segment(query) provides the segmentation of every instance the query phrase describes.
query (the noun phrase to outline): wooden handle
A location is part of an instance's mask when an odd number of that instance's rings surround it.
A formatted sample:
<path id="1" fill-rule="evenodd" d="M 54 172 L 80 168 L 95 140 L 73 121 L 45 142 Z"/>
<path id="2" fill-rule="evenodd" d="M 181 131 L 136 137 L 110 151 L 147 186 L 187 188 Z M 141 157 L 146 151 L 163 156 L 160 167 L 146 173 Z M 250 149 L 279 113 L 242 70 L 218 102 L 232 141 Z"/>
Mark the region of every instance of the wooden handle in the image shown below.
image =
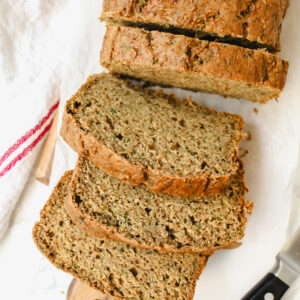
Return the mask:
<path id="1" fill-rule="evenodd" d="M 52 164 L 54 155 L 55 145 L 57 137 L 57 127 L 59 112 L 59 108 L 57 108 L 53 122 L 48 134 L 47 138 L 42 151 L 38 165 L 36 169 L 35 174 L 36 179 L 46 185 L 50 185 L 49 184 L 52 168 Z"/>
<path id="2" fill-rule="evenodd" d="M 90 287 L 84 283 L 77 279 L 73 279 L 69 287 L 67 294 L 66 300 L 111 300 L 113 299 L 109 297 L 102 294 L 96 290 Z"/>

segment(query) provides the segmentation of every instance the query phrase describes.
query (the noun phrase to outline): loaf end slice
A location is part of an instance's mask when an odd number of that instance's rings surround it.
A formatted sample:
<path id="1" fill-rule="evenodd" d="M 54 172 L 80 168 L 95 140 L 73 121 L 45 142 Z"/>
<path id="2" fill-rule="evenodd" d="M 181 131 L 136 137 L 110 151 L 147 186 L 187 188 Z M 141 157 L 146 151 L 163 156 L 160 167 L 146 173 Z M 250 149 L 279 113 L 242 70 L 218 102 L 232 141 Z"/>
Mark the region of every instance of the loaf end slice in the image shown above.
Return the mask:
<path id="1" fill-rule="evenodd" d="M 138 28 L 115 26 L 109 25 L 104 38 L 101 54 L 101 64 L 112 72 L 131 76 L 162 85 L 167 85 L 217 94 L 227 97 L 240 98 L 262 103 L 278 97 L 285 84 L 288 67 L 288 63 L 277 56 L 262 50 L 247 49 L 237 46 L 201 40 L 180 35 L 156 31 L 150 31 Z"/>
<path id="2" fill-rule="evenodd" d="M 228 184 L 238 168 L 237 156 L 240 139 L 244 136 L 242 131 L 244 124 L 241 116 L 218 112 L 214 110 L 205 108 L 188 100 L 178 100 L 159 91 L 144 89 L 137 85 L 133 86 L 130 82 L 109 74 L 104 73 L 99 75 L 92 75 L 73 97 L 66 104 L 60 133 L 64 140 L 78 153 L 86 151 L 90 160 L 105 172 L 133 186 L 144 183 L 154 192 L 183 196 L 217 194 Z"/>
<path id="3" fill-rule="evenodd" d="M 37 246 L 50 262 L 60 269 L 83 281 L 104 294 L 119 299 L 193 299 L 196 281 L 206 264 L 208 256 L 196 254 L 179 254 L 159 253 L 155 251 L 142 250 L 120 243 L 102 238 L 97 238 L 89 235 L 74 224 L 68 216 L 64 208 L 64 203 L 68 190 L 68 186 L 73 172 L 66 172 L 58 184 L 41 212 L 40 221 L 33 227 L 33 238 Z"/>
<path id="4" fill-rule="evenodd" d="M 234 245 L 243 237 L 247 221 L 246 214 L 251 211 L 251 205 L 245 198 L 244 172 L 241 164 L 231 183 L 223 193 L 212 196 L 182 198 L 173 196 L 153 193 L 141 185 L 133 188 L 114 178 L 104 173 L 85 157 L 81 155 L 77 161 L 65 206 L 66 210 L 73 221 L 80 227 L 97 236 L 102 236 L 141 248 L 150 249 L 167 252 L 209 252 Z"/>

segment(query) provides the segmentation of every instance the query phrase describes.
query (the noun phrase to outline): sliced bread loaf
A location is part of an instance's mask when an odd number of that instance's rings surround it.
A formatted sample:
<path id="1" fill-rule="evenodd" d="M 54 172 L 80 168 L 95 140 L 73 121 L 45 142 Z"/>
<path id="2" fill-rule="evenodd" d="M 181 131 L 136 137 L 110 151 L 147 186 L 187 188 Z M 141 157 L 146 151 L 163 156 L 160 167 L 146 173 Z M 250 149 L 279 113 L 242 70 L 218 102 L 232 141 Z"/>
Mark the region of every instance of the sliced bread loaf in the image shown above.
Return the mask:
<path id="1" fill-rule="evenodd" d="M 203 107 L 190 101 L 177 100 L 172 96 L 168 96 L 159 91 L 147 90 L 140 87 L 130 85 L 128 81 L 120 79 L 110 74 L 92 75 L 75 95 L 66 103 L 63 119 L 61 134 L 65 141 L 78 153 L 88 149 L 87 155 L 96 165 L 107 173 L 133 186 L 143 182 L 153 191 L 181 196 L 211 194 L 219 193 L 230 180 L 238 168 L 237 155 L 239 142 L 242 137 L 243 120 L 240 116 L 217 112 Z"/>
<path id="2" fill-rule="evenodd" d="M 278 97 L 284 86 L 288 69 L 288 63 L 275 55 L 262 50 L 253 50 L 226 44 L 205 41 L 180 35 L 156 31 L 150 31 L 138 28 L 114 26 L 110 25 L 107 29 L 104 39 L 101 54 L 101 64 L 112 72 L 128 75 L 160 84 L 208 92 L 236 98 L 242 98 L 263 103 L 272 98 Z"/>
<path id="3" fill-rule="evenodd" d="M 110 239 L 130 244 L 136 247 L 168 252 L 209 252 L 222 248 L 229 247 L 238 242 L 243 237 L 247 220 L 245 214 L 251 210 L 251 206 L 245 199 L 245 187 L 243 179 L 242 165 L 232 182 L 224 192 L 214 196 L 181 198 L 172 196 L 152 193 L 143 186 L 133 188 L 106 174 L 98 168 L 84 156 L 80 156 L 75 169 L 65 207 L 72 220 L 80 227 L 97 236 L 104 236 Z"/>
<path id="4" fill-rule="evenodd" d="M 71 179 L 71 172 L 67 172 L 57 185 L 41 213 L 40 221 L 33 227 L 33 238 L 40 251 L 57 267 L 77 278 L 103 293 L 116 299 L 193 299 L 196 281 L 205 266 L 208 256 L 197 254 L 172 254 L 138 249 L 121 243 L 101 238 L 97 238 L 89 235 L 74 224 L 68 216 L 64 208 L 64 201 L 67 195 L 67 187 Z"/>
<path id="5" fill-rule="evenodd" d="M 137 0 L 104 0 L 101 19 L 106 21 L 127 24 L 134 26 L 143 26 L 152 27 L 193 36 L 199 36 L 205 39 L 212 39 L 253 48 L 266 48 L 272 51 L 277 51 L 281 48 L 279 42 L 282 22 L 290 0 L 267 0 L 263 1 L 249 0 L 178 0 Z"/>

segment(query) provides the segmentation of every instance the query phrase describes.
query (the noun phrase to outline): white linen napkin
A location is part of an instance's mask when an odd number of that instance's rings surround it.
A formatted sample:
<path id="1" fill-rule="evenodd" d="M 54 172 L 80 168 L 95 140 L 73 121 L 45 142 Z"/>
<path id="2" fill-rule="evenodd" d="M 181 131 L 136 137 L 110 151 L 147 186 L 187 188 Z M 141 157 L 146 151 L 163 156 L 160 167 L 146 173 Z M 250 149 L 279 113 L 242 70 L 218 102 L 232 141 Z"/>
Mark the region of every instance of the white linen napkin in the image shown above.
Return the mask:
<path id="1" fill-rule="evenodd" d="M 66 25 L 67 15 L 71 16 L 71 0 L 57 1 L 29 0 L 25 1 L 15 0 L 2 0 L 0 4 L 0 77 L 1 102 L 0 117 L 0 232 L 0 240 L 8 226 L 11 213 L 24 187 L 45 136 L 51 124 L 60 96 L 60 87 L 64 60 L 69 55 L 66 51 L 69 39 L 69 29 Z"/>
<path id="2" fill-rule="evenodd" d="M 250 216 L 242 246 L 236 249 L 216 251 L 209 261 L 197 284 L 195 299 L 218 299 L 227 300 L 240 299 L 264 274 L 268 272 L 275 262 L 275 255 L 280 249 L 285 240 L 291 233 L 287 231 L 292 204 L 292 190 L 297 163 L 300 134 L 300 103 L 299 99 L 300 91 L 300 40 L 298 36 L 298 28 L 300 28 L 300 21 L 297 13 L 300 9 L 300 1 L 291 1 L 291 6 L 284 21 L 281 39 L 282 47 L 281 57 L 290 61 L 290 67 L 285 89 L 276 103 L 275 99 L 264 105 L 256 104 L 249 101 L 232 99 L 201 93 L 195 93 L 179 89 L 165 89 L 166 92 L 173 92 L 180 97 L 187 97 L 191 94 L 194 101 L 220 110 L 241 114 L 246 122 L 245 130 L 251 132 L 252 140 L 242 142 L 242 148 L 248 150 L 249 154 L 244 158 L 246 174 L 246 183 L 250 191 L 247 198 L 254 203 L 253 215 Z M 72 45 L 72 54 L 65 63 L 61 93 L 62 106 L 71 97 L 90 74 L 104 70 L 99 65 L 99 54 L 105 29 L 105 25 L 97 21 L 99 4 L 97 0 L 89 2 L 89 6 L 79 1 L 74 2 L 73 13 L 86 16 L 79 21 L 75 29 L 76 33 Z M 51 183 L 53 187 L 65 170 L 74 168 L 77 156 L 59 137 L 57 142 Z M 300 299 L 299 285 L 296 284 L 290 292 L 286 295 L 285 299 Z M 293 212 L 293 217 L 299 213 L 299 204 L 294 203 Z M 259 113 L 253 112 L 256 107 Z"/>

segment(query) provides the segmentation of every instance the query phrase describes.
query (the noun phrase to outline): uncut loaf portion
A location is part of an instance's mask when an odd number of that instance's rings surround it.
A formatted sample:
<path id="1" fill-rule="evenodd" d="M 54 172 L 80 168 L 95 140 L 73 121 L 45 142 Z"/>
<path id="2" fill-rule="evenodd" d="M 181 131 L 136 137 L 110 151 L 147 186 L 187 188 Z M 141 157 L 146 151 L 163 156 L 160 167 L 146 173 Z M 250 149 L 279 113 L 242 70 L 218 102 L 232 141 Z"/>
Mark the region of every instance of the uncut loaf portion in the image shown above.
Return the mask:
<path id="1" fill-rule="evenodd" d="M 209 255 L 204 255 L 188 253 L 182 254 L 159 253 L 155 251 L 140 250 L 125 244 L 89 235 L 74 224 L 68 216 L 64 208 L 64 203 L 68 190 L 68 186 L 73 172 L 66 172 L 58 184 L 41 212 L 40 221 L 33 227 L 33 238 L 40 251 L 58 268 L 85 282 L 102 293 L 117 299 L 184 299 L 189 300 L 193 299 L 196 281 L 206 264 Z"/>
<path id="2" fill-rule="evenodd" d="M 101 64 L 112 72 L 135 77 L 162 85 L 167 85 L 212 93 L 235 98 L 241 98 L 257 102 L 264 103 L 269 100 L 278 97 L 285 84 L 289 64 L 277 56 L 262 50 L 246 49 L 238 46 L 206 41 L 175 34 L 157 31 L 151 31 L 137 28 L 109 25 L 104 38 L 100 58 Z"/>
<path id="3" fill-rule="evenodd" d="M 148 190 L 142 185 L 133 188 L 106 174 L 98 168 L 83 155 L 81 155 L 74 170 L 69 192 L 65 205 L 66 211 L 74 222 L 83 229 L 97 236 L 104 236 L 111 239 L 129 244 L 136 247 L 167 252 L 210 252 L 222 248 L 229 248 L 239 245 L 238 241 L 243 237 L 247 221 L 246 214 L 251 212 L 251 204 L 245 200 L 244 172 L 241 164 L 236 175 L 227 189 L 218 195 L 199 197 L 188 197 L 184 198 L 154 193 Z"/>
<path id="4" fill-rule="evenodd" d="M 92 75 L 73 97 L 68 101 L 65 107 L 62 126 L 60 131 L 63 138 L 76 152 L 80 153 L 86 150 L 89 159 L 105 172 L 133 186 L 144 182 L 151 191 L 181 196 L 212 194 L 219 193 L 230 181 L 236 172 L 238 167 L 237 157 L 239 142 L 242 137 L 243 121 L 240 116 L 208 109 L 187 100 L 178 100 L 159 91 L 148 90 L 112 75 L 103 73 L 99 75 Z"/>
<path id="5" fill-rule="evenodd" d="M 211 40 L 216 40 L 251 48 L 265 48 L 272 52 L 280 50 L 280 35 L 282 22 L 289 4 L 289 0 L 191 0 L 104 0 L 103 5 L 101 19 L 108 22 L 121 23 L 127 25 L 158 29 L 164 31 L 169 31 L 175 33 L 180 33 L 188 36 Z"/>

